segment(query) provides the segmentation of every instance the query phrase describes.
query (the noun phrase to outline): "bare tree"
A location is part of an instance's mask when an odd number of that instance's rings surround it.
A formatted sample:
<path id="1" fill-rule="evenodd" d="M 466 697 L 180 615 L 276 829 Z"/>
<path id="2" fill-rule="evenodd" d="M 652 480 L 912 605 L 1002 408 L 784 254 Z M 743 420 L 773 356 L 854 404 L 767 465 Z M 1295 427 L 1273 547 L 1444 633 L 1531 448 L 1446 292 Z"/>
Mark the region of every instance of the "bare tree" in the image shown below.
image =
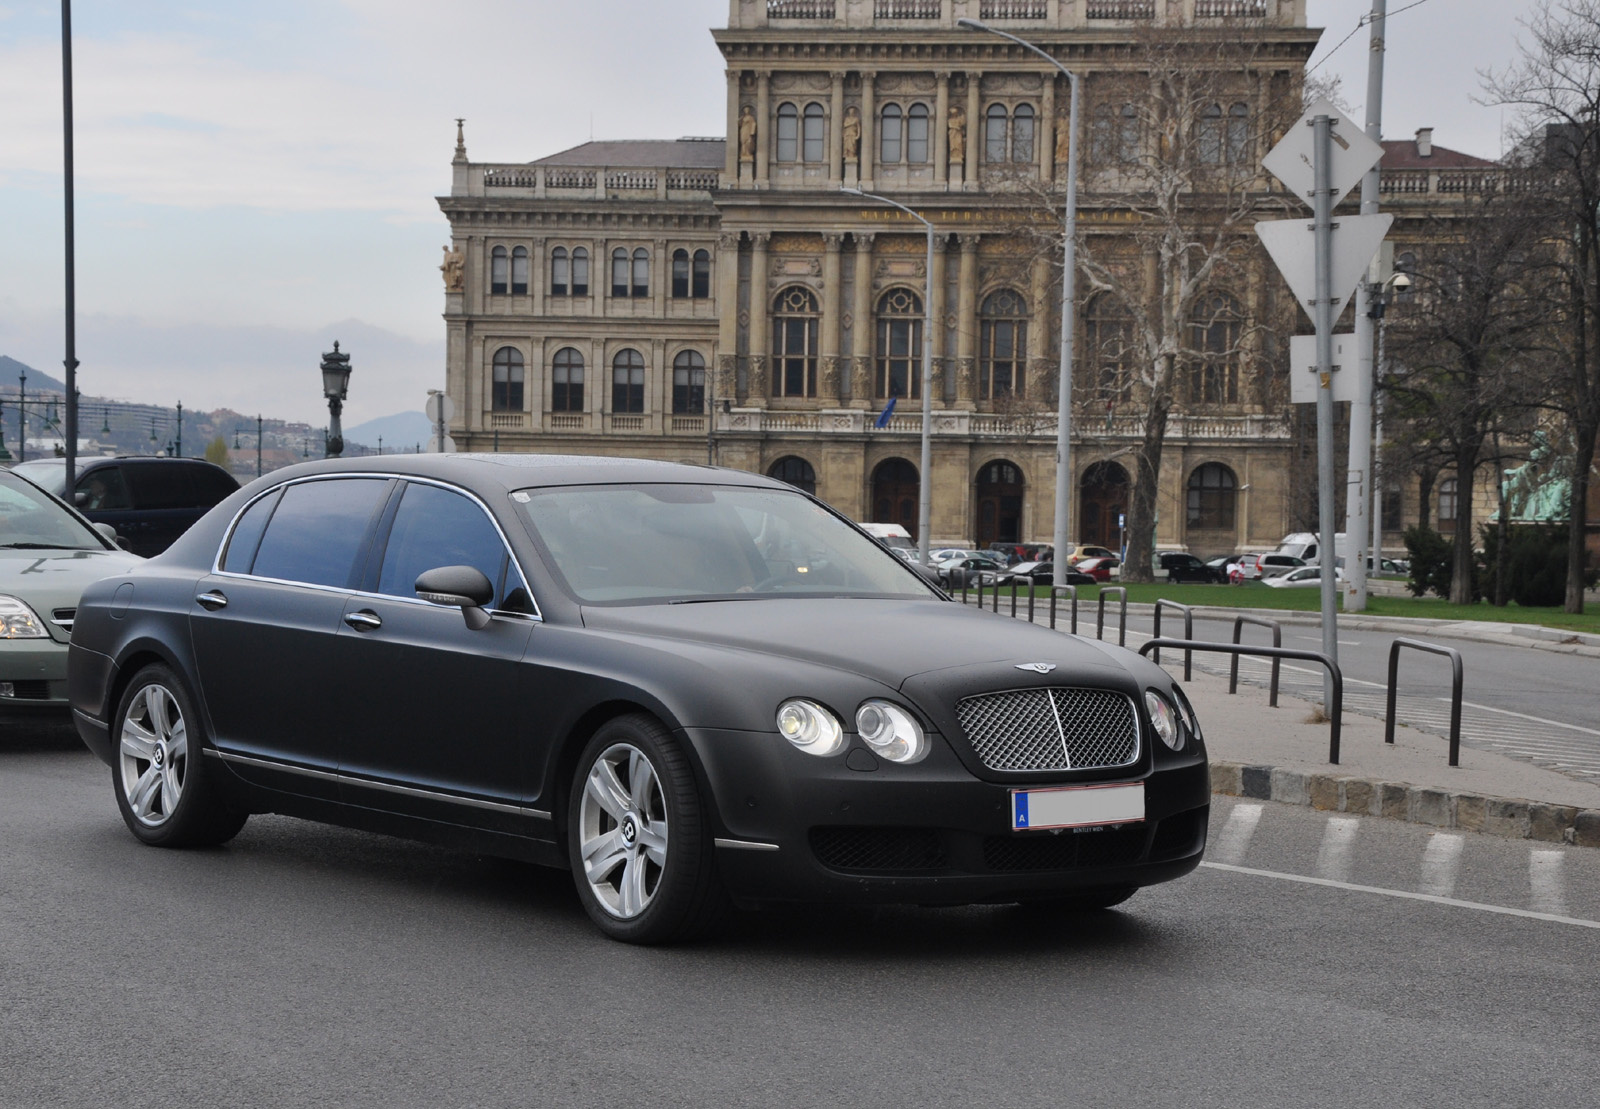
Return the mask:
<path id="1" fill-rule="evenodd" d="M 1534 140 L 1539 170 L 1558 218 L 1561 237 L 1567 243 L 1564 304 L 1559 305 L 1568 333 L 1560 402 L 1571 424 L 1575 449 L 1569 525 L 1566 612 L 1583 612 L 1583 578 L 1588 494 L 1600 430 L 1600 0 L 1540 0 L 1524 24 L 1528 37 L 1519 40 L 1520 57 L 1502 72 L 1485 75 L 1485 87 L 1491 101 L 1520 107 L 1527 134 Z"/>

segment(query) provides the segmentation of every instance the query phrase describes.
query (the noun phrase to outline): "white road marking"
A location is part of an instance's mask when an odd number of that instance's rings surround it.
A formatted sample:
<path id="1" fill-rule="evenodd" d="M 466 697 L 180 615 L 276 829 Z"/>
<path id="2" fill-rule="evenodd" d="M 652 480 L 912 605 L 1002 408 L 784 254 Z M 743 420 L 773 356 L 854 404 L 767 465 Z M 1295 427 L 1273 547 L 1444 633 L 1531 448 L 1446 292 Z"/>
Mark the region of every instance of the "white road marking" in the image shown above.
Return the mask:
<path id="1" fill-rule="evenodd" d="M 1580 732 L 1587 735 L 1600 737 L 1600 730 L 1593 729 L 1494 707 L 1463 701 L 1463 707 L 1470 708 L 1512 717 L 1539 724 Z M 1436 700 L 1449 704 L 1450 698 L 1441 697 Z"/>
<path id="2" fill-rule="evenodd" d="M 1562 872 L 1564 853 L 1558 850 L 1533 849 L 1530 853 L 1530 882 L 1532 889 L 1532 903 L 1536 911 L 1559 915 L 1567 913 Z"/>
<path id="3" fill-rule="evenodd" d="M 1320 636 L 1317 637 L 1296 635 L 1292 638 L 1320 644 L 1322 641 Z M 1339 640 L 1335 642 L 1340 646 L 1353 647 L 1358 647 L 1362 645 L 1360 641 L 1345 641 Z"/>
<path id="4" fill-rule="evenodd" d="M 1238 863 L 1243 860 L 1251 838 L 1262 815 L 1263 804 L 1240 803 L 1234 806 L 1213 850 L 1214 854 L 1231 863 Z"/>
<path id="5" fill-rule="evenodd" d="M 1359 819 L 1350 817 L 1329 817 L 1323 839 L 1319 850 L 1317 867 L 1319 875 L 1330 880 L 1343 881 L 1348 879 L 1350 869 L 1352 845 L 1359 826 Z"/>
<path id="6" fill-rule="evenodd" d="M 1435 896 L 1450 897 L 1454 892 L 1464 840 L 1461 835 L 1437 833 L 1432 836 L 1423 854 L 1421 885 L 1422 891 Z"/>
<path id="7" fill-rule="evenodd" d="M 1342 881 L 1256 869 L 1203 860 L 1200 867 L 1234 873 L 1324 887 L 1450 906 L 1497 914 L 1564 924 L 1600 930 L 1600 921 L 1575 918 L 1549 912 L 1533 911 L 1460 900 L 1444 896 L 1360 885 Z"/>

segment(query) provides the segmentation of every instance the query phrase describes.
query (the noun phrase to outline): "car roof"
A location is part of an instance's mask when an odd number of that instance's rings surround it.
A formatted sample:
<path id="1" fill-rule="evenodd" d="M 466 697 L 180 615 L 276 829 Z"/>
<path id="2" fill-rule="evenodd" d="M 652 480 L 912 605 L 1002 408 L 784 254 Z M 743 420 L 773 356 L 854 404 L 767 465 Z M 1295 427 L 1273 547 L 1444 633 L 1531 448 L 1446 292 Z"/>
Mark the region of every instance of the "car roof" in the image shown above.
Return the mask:
<path id="1" fill-rule="evenodd" d="M 635 458 L 521 453 L 480 453 L 472 454 L 419 454 L 320 460 L 291 466 L 271 473 L 274 482 L 324 474 L 353 473 L 377 473 L 432 478 L 472 488 L 512 490 L 548 486 L 675 483 L 688 484 L 742 485 L 796 491 L 793 485 L 745 471 L 704 465 Z"/>

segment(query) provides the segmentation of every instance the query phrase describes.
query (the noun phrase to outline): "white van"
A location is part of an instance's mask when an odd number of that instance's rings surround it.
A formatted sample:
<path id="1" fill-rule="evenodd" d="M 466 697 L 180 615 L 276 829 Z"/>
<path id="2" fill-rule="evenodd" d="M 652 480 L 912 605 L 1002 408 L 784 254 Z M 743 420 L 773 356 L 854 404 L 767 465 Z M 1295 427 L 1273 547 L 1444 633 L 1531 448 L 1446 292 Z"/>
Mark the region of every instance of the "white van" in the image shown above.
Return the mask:
<path id="1" fill-rule="evenodd" d="M 866 532 L 890 548 L 909 550 L 916 550 L 916 545 L 905 528 L 897 524 L 889 523 L 863 522 L 858 525 Z"/>
<path id="2" fill-rule="evenodd" d="M 1319 535 L 1309 532 L 1287 534 L 1279 545 L 1275 553 L 1289 555 L 1302 560 L 1309 565 L 1319 564 Z M 1335 536 L 1335 550 L 1337 556 L 1343 557 L 1347 548 L 1346 533 L 1339 532 Z"/>

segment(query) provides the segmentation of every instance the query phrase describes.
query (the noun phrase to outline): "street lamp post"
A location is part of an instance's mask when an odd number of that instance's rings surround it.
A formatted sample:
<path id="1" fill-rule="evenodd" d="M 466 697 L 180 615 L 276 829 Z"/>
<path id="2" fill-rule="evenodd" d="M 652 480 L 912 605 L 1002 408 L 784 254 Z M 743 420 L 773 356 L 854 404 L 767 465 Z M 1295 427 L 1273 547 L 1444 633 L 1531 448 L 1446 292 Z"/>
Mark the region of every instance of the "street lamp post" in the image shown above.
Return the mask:
<path id="1" fill-rule="evenodd" d="M 329 432 L 326 441 L 326 458 L 341 457 L 344 445 L 340 420 L 343 401 L 347 398 L 348 383 L 351 372 L 350 355 L 339 350 L 339 343 L 335 341 L 332 353 L 324 353 L 320 368 L 323 380 L 324 395 L 327 400 L 330 413 Z"/>
<path id="2" fill-rule="evenodd" d="M 1063 278 L 1061 322 L 1054 534 L 1053 543 L 1055 564 L 1062 566 L 1072 548 L 1069 516 L 1073 484 L 1071 462 L 1070 418 L 1071 414 L 1072 370 L 1074 359 L 1076 250 L 1077 158 L 1079 90 L 1077 77 L 1044 49 L 1019 37 L 976 20 L 963 18 L 956 21 L 958 26 L 1002 37 L 1039 56 L 1056 68 L 1068 81 L 1070 92 L 1068 151 L 1064 227 Z"/>
<path id="3" fill-rule="evenodd" d="M 1369 285 L 1369 303 L 1368 316 L 1377 322 L 1376 360 L 1374 364 L 1373 408 L 1374 426 L 1372 449 L 1371 506 L 1371 557 L 1375 574 L 1381 571 L 1382 514 L 1383 490 L 1381 452 L 1383 441 L 1383 426 L 1381 385 L 1387 368 L 1385 344 L 1387 323 L 1386 312 L 1391 291 L 1401 293 L 1410 287 L 1411 279 L 1404 271 L 1397 271 L 1382 283 Z"/>
<path id="4" fill-rule="evenodd" d="M 931 222 L 912 209 L 888 197 L 847 187 L 840 187 L 843 193 L 878 201 L 903 211 L 925 226 L 927 242 L 924 307 L 925 313 L 921 374 L 922 382 L 922 421 L 920 442 L 919 508 L 918 513 L 918 559 L 925 567 L 929 560 L 931 517 L 931 440 L 933 316 L 933 289 L 935 230 Z"/>

